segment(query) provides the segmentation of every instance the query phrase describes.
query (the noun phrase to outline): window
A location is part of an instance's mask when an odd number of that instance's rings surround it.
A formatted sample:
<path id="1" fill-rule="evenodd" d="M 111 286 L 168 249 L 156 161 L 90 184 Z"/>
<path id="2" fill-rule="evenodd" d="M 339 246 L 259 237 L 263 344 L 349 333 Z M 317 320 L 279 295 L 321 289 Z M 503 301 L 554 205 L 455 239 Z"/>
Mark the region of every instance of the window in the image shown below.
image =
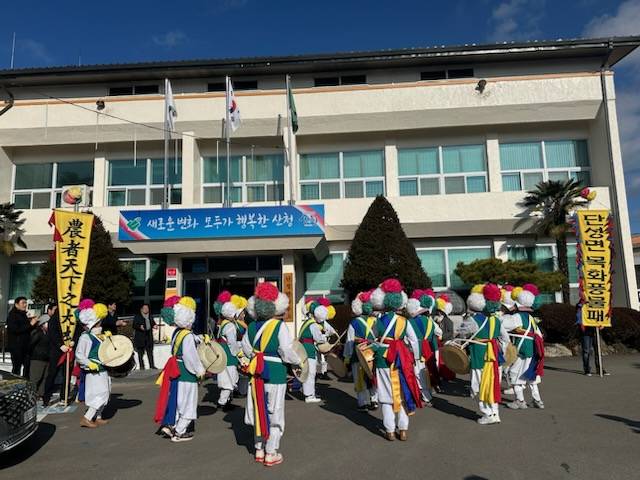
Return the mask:
<path id="1" fill-rule="evenodd" d="M 364 152 L 349 152 L 306 154 L 300 154 L 300 177 L 301 199 L 308 200 L 346 198 L 367 198 L 384 195 L 385 187 L 384 183 L 385 179 L 384 157 L 382 151 L 366 151 Z"/>
<path id="2" fill-rule="evenodd" d="M 254 156 L 241 156 L 231 157 L 229 161 L 230 165 L 231 197 L 233 202 L 278 202 L 284 200 L 284 155 L 256 155 Z M 203 203 L 222 203 L 226 200 L 227 162 L 226 158 L 205 157 L 203 163 Z"/>
<path id="3" fill-rule="evenodd" d="M 367 77 L 363 74 L 358 75 L 349 75 L 326 77 L 320 77 L 314 78 L 314 86 L 317 87 L 335 86 L 342 85 L 350 85 L 367 84 Z"/>
<path id="4" fill-rule="evenodd" d="M 399 186 L 401 196 L 486 192 L 487 186 L 486 162 L 483 145 L 468 145 L 464 146 L 448 146 L 398 150 L 398 164 Z"/>
<path id="5" fill-rule="evenodd" d="M 165 262 L 152 259 L 137 259 L 133 260 L 125 260 L 130 265 L 134 278 L 133 297 L 148 303 L 152 297 L 163 297 L 165 292 L 165 270 L 166 266 Z"/>
<path id="6" fill-rule="evenodd" d="M 556 249 L 556 245 L 537 245 L 535 246 L 510 246 L 508 249 L 508 256 L 509 260 L 527 260 L 540 266 L 540 271 L 549 272 L 558 269 Z M 567 252 L 569 272 L 570 295 L 571 301 L 575 304 L 578 299 L 578 269 L 575 261 L 577 249 L 576 244 L 571 245 L 567 245 Z M 543 303 L 551 303 L 555 302 L 555 294 L 543 294 Z"/>
<path id="7" fill-rule="evenodd" d="M 448 287 L 449 288 L 462 288 L 467 286 L 462 281 L 454 272 L 458 262 L 463 262 L 467 264 L 479 259 L 492 258 L 492 249 L 489 247 L 479 247 L 477 248 L 457 248 L 425 250 L 417 250 L 417 254 L 421 261 L 423 267 L 428 275 L 431 279 L 434 288 Z"/>
<path id="8" fill-rule="evenodd" d="M 161 205 L 163 201 L 164 189 L 164 159 L 152 159 L 148 158 L 143 160 L 115 160 L 109 161 L 108 173 L 107 206 L 157 205 Z M 168 160 L 168 181 L 170 189 L 170 204 L 181 204 L 182 160 L 173 158 Z"/>
<path id="9" fill-rule="evenodd" d="M 586 140 L 571 140 L 569 141 L 553 141 L 508 143 L 500 145 L 500 158 L 503 187 L 503 191 L 526 191 L 534 189 L 539 182 L 551 180 L 564 182 L 571 178 L 582 183 L 586 186 L 590 184 L 590 170 Z"/>
<path id="10" fill-rule="evenodd" d="M 473 68 L 466 68 L 464 69 L 453 69 L 443 70 L 425 71 L 420 73 L 420 80 L 424 81 L 427 80 L 456 79 L 454 78 L 471 78 L 475 77 Z"/>
<path id="11" fill-rule="evenodd" d="M 17 209 L 55 208 L 60 206 L 62 186 L 84 184 L 93 187 L 94 171 L 94 161 L 84 161 L 82 162 L 51 163 L 16 165 L 14 178 L 13 201 Z"/>
<path id="12" fill-rule="evenodd" d="M 318 263 L 314 258 L 305 258 L 304 264 L 305 278 L 305 287 L 307 292 L 320 292 L 341 291 L 340 282 L 343 276 L 344 268 L 344 253 L 335 253 L 329 255 Z"/>
<path id="13" fill-rule="evenodd" d="M 252 80 L 250 81 L 232 81 L 232 84 L 234 91 L 247 90 L 258 90 L 258 80 Z M 226 83 L 223 81 L 219 82 L 213 82 L 207 84 L 207 92 L 226 92 Z"/>
<path id="14" fill-rule="evenodd" d="M 159 92 L 159 88 L 158 84 L 152 84 L 148 85 L 130 85 L 110 87 L 109 90 L 109 96 L 141 95 L 158 94 Z"/>
<path id="15" fill-rule="evenodd" d="M 35 280 L 38 277 L 42 263 L 26 263 L 24 264 L 12 264 L 10 267 L 10 282 L 7 300 L 23 296 L 30 299 Z"/>

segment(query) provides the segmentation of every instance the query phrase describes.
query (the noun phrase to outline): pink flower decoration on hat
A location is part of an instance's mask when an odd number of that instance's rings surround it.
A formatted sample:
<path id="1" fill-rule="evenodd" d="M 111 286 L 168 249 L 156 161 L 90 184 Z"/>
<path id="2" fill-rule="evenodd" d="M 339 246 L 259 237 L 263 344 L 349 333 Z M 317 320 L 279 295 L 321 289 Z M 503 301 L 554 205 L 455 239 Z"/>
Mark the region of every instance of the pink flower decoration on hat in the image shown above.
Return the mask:
<path id="1" fill-rule="evenodd" d="M 225 290 L 221 292 L 220 293 L 217 298 L 216 301 L 222 303 L 229 302 L 231 299 L 231 293 L 228 291 Z"/>
<path id="2" fill-rule="evenodd" d="M 359 298 L 363 303 L 367 303 L 370 302 L 370 298 L 373 291 L 374 290 L 368 290 L 370 291 L 362 292 L 359 294 Z"/>
<path id="3" fill-rule="evenodd" d="M 318 298 L 316 301 L 321 305 L 327 307 L 331 305 L 331 303 L 329 299 L 322 297 L 323 298 Z"/>
<path id="4" fill-rule="evenodd" d="M 483 294 L 486 299 L 490 301 L 499 302 L 501 298 L 501 293 L 500 288 L 496 285 L 492 283 L 489 283 L 484 286 L 483 290 Z"/>
<path id="5" fill-rule="evenodd" d="M 170 308 L 172 307 L 180 301 L 180 297 L 176 295 L 166 298 L 163 304 L 163 307 L 167 307 Z"/>
<path id="6" fill-rule="evenodd" d="M 391 278 L 386 280 L 381 283 L 380 288 L 386 293 L 400 293 L 402 290 L 402 285 L 396 278 Z"/>
<path id="7" fill-rule="evenodd" d="M 539 291 L 537 287 L 533 284 L 529 284 L 531 283 L 523 285 L 523 290 L 526 290 L 530 292 L 536 296 L 539 295 Z"/>
<path id="8" fill-rule="evenodd" d="M 424 295 L 426 292 L 427 291 L 417 289 L 413 291 L 410 298 L 417 299 L 419 300 L 423 294 Z"/>
<path id="9" fill-rule="evenodd" d="M 436 298 L 436 295 L 432 288 L 428 288 L 424 290 L 423 289 L 423 294 L 426 295 L 428 295 L 434 298 Z"/>
<path id="10" fill-rule="evenodd" d="M 444 302 L 449 303 L 450 303 L 450 298 L 449 296 L 445 294 L 442 294 L 438 296 L 438 298 L 443 300 Z"/>
<path id="11" fill-rule="evenodd" d="M 92 299 L 85 299 L 81 301 L 78 306 L 78 310 L 82 310 L 90 308 L 94 308 L 93 307 L 95 303 Z"/>
<path id="12" fill-rule="evenodd" d="M 262 300 L 273 302 L 277 300 L 279 292 L 277 288 L 272 284 L 267 282 L 263 282 L 258 285 L 255 289 L 255 296 Z"/>

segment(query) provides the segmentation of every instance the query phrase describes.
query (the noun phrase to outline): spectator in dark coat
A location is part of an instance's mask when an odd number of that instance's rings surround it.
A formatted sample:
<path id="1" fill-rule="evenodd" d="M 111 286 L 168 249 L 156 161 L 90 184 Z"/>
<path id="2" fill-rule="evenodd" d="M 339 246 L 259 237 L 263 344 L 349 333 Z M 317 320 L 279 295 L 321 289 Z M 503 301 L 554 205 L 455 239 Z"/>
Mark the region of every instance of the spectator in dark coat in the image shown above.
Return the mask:
<path id="1" fill-rule="evenodd" d="M 49 365 L 43 398 L 43 406 L 49 405 L 52 396 L 56 389 L 56 378 L 60 370 L 65 368 L 64 358 L 61 357 L 68 351 L 72 350 L 83 330 L 81 324 L 76 324 L 75 333 L 71 339 L 67 339 L 64 333 L 63 334 L 58 311 L 56 305 L 51 316 L 48 327 L 49 345 Z M 71 363 L 69 372 L 74 367 Z"/>
<path id="2" fill-rule="evenodd" d="M 11 355 L 12 363 L 12 373 L 19 375 L 23 375 L 28 379 L 29 371 L 28 349 L 31 331 L 35 328 L 39 317 L 29 318 L 26 311 L 27 307 L 27 299 L 24 297 L 17 297 L 14 302 L 14 306 L 10 311 L 7 319 L 8 349 Z"/>
<path id="3" fill-rule="evenodd" d="M 143 304 L 139 313 L 134 316 L 132 327 L 134 331 L 134 337 L 133 342 L 139 358 L 139 366 L 141 370 L 145 369 L 144 358 L 144 354 L 146 351 L 148 358 L 150 369 L 156 369 L 154 361 L 153 350 L 153 342 L 152 329 L 157 329 L 158 326 L 151 317 L 149 313 L 149 304 Z"/>
<path id="4" fill-rule="evenodd" d="M 40 317 L 37 324 L 38 328 L 32 332 L 28 350 L 30 365 L 30 369 L 29 380 L 35 385 L 38 397 L 43 397 L 44 393 L 49 363 L 49 358 L 50 344 L 48 336 L 48 323 L 50 319 L 50 314 L 48 313 Z M 50 311 L 52 315 L 57 307 L 55 306 Z"/>
<path id="5" fill-rule="evenodd" d="M 110 331 L 114 335 L 118 334 L 118 327 L 126 325 L 124 321 L 119 319 L 116 309 L 117 306 L 115 301 L 111 300 L 106 304 L 108 312 L 106 317 L 102 321 L 102 326 L 103 332 Z"/>

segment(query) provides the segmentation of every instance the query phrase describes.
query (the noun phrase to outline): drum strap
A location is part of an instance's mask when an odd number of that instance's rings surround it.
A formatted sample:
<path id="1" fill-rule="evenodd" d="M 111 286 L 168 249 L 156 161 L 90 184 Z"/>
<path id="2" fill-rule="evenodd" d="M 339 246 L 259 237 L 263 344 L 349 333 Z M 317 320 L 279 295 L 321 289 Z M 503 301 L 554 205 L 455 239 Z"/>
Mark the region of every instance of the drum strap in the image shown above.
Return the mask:
<path id="1" fill-rule="evenodd" d="M 174 338 L 174 342 L 172 352 L 172 356 L 176 356 L 180 346 L 186 335 L 190 333 L 190 330 L 185 329 L 181 329 L 181 330 L 177 332 Z"/>
<path id="2" fill-rule="evenodd" d="M 526 330 L 523 335 L 513 335 L 511 336 L 520 338 L 520 340 L 518 343 L 517 348 L 518 354 L 521 348 L 523 343 L 526 338 L 530 338 L 529 335 L 533 322 L 533 319 L 529 316 L 527 329 Z"/>
<path id="3" fill-rule="evenodd" d="M 369 333 L 370 334 L 372 334 L 372 330 L 371 327 L 367 321 L 366 321 L 361 317 L 356 317 L 363 326 L 365 330 L 365 333 L 364 338 L 366 339 L 370 337 Z"/>

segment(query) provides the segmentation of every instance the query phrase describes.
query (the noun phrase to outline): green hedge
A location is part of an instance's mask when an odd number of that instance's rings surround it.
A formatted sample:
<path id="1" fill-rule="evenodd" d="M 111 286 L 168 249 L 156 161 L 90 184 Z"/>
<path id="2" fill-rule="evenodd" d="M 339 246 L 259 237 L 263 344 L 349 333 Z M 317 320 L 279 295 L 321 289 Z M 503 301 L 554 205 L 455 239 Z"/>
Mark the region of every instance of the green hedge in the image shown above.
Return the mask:
<path id="1" fill-rule="evenodd" d="M 545 343 L 558 343 L 566 345 L 571 345 L 578 341 L 578 328 L 576 324 L 576 311 L 575 306 L 568 304 L 561 304 L 556 303 L 542 305 L 537 314 L 541 321 L 541 327 L 545 334 Z M 629 348 L 640 350 L 640 312 L 625 307 L 613 307 L 612 312 L 612 326 L 602 330 L 602 337 L 606 344 L 621 344 Z"/>

